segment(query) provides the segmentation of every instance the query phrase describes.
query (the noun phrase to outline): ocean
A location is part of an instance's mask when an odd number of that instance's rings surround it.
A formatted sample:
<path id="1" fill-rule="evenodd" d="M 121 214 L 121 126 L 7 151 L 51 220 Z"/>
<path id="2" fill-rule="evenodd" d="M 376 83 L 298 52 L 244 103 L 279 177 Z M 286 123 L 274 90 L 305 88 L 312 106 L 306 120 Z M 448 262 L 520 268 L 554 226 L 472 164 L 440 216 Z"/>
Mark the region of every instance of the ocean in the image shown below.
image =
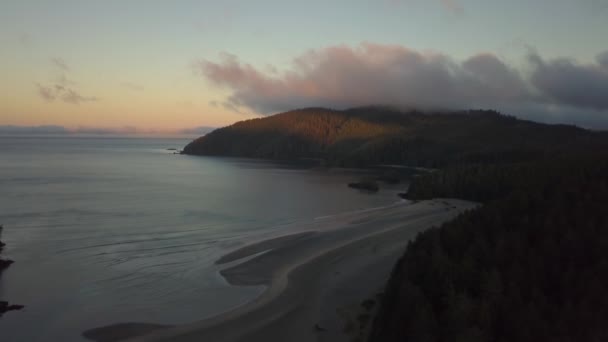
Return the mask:
<path id="1" fill-rule="evenodd" d="M 316 219 L 389 205 L 399 200 L 396 195 L 405 185 L 383 186 L 380 192 L 371 194 L 349 189 L 345 184 L 365 176 L 365 170 L 325 169 L 315 167 L 246 159 L 176 155 L 169 148 L 181 149 L 190 138 L 97 137 L 85 136 L 0 136 L 0 223 L 5 227 L 2 238 L 7 245 L 2 256 L 16 261 L 0 278 L 0 299 L 27 306 L 21 311 L 10 312 L 0 319 L 1 341 L 83 341 L 81 334 L 84 330 L 119 322 L 137 322 L 175 324 L 191 322 L 231 309 L 259 295 L 264 288 L 230 286 L 217 272 L 221 268 L 214 263 L 219 257 L 248 243 L 312 228 Z"/>

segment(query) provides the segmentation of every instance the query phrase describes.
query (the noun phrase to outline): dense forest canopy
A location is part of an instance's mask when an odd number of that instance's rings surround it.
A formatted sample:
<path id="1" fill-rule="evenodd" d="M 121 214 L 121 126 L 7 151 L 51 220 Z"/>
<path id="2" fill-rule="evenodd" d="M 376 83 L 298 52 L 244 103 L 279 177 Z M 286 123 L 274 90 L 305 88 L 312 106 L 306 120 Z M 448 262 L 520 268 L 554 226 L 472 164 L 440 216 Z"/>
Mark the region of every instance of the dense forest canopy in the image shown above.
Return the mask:
<path id="1" fill-rule="evenodd" d="M 435 168 L 459 163 L 509 161 L 525 161 L 554 156 L 563 152 L 584 150 L 601 143 L 608 148 L 608 138 L 605 133 L 598 133 L 567 125 L 547 125 L 519 119 L 492 111 L 478 110 L 450 112 L 424 113 L 417 111 L 402 111 L 385 107 L 363 107 L 345 110 L 333 110 L 321 108 L 311 108 L 291 111 L 267 117 L 238 122 L 230 126 L 218 129 L 188 144 L 184 149 L 184 154 L 231 156 L 273 159 L 318 159 L 335 166 L 368 166 L 382 164 L 397 164 Z"/>
<path id="2" fill-rule="evenodd" d="M 422 176 L 415 180 L 409 196 L 415 199 L 449 196 L 486 201 L 485 205 L 463 214 L 453 221 L 420 234 L 408 247 L 393 271 L 370 341 L 392 342 L 396 341 L 608 341 L 608 293 L 608 184 L 608 154 L 600 152 L 594 156 L 574 157 L 516 165 L 471 166 L 444 170 Z"/>
<path id="3" fill-rule="evenodd" d="M 422 233 L 408 247 L 393 271 L 370 337 L 370 342 L 435 341 L 498 341 L 608 341 L 606 318 L 608 314 L 608 200 L 608 154 L 602 133 L 592 133 L 593 139 L 583 138 L 580 132 L 571 131 L 577 138 L 564 138 L 572 144 L 568 148 L 546 149 L 541 158 L 525 159 L 500 158 L 492 160 L 463 161 L 414 177 L 406 196 L 413 200 L 451 197 L 477 201 L 485 204 L 439 227 Z"/>

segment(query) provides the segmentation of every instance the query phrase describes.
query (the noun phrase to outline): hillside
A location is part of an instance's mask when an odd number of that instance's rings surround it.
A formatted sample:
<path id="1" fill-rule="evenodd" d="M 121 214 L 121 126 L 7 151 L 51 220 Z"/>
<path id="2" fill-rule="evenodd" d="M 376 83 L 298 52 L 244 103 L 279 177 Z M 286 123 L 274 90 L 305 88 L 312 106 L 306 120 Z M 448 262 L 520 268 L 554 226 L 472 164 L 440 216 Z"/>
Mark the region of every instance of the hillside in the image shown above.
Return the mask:
<path id="1" fill-rule="evenodd" d="M 476 201 L 485 204 L 439 227 L 421 233 L 406 249 L 393 271 L 385 289 L 371 333 L 369 342 L 416 341 L 608 341 L 605 318 L 608 314 L 608 302 L 605 290 L 608 286 L 608 213 L 608 136 L 606 132 L 594 132 L 571 126 L 542 124 L 518 119 L 490 111 L 472 111 L 445 113 L 400 112 L 384 108 L 358 108 L 344 111 L 309 109 L 288 112 L 265 118 L 240 122 L 216 131 L 189 144 L 183 152 L 190 154 L 219 155 L 281 159 L 317 158 L 331 165 L 368 166 L 376 164 L 402 164 L 440 169 L 413 178 L 407 193 L 408 198 L 414 200 L 451 197 Z"/>
<path id="2" fill-rule="evenodd" d="M 263 118 L 241 121 L 230 126 L 218 129 L 188 144 L 183 150 L 183 154 L 246 157 L 272 159 L 319 159 L 330 165 L 351 166 L 366 166 L 378 164 L 398 164 L 427 167 L 437 167 L 466 162 L 524 161 L 553 156 L 568 151 L 580 151 L 597 144 L 601 140 L 608 146 L 603 135 L 572 126 L 542 124 L 518 119 L 491 111 L 467 111 L 444 113 L 403 112 L 384 107 L 364 107 L 340 111 L 320 108 L 311 108 L 291 111 Z"/>
<path id="3" fill-rule="evenodd" d="M 596 155 L 503 166 L 471 166 L 443 170 L 417 178 L 409 192 L 410 198 L 419 199 L 446 196 L 483 200 L 486 204 L 440 227 L 422 233 L 407 248 L 394 270 L 386 288 L 379 315 L 375 320 L 370 342 L 427 341 L 605 341 L 608 337 L 605 319 L 608 314 L 608 299 L 605 290 L 608 286 L 608 217 L 605 210 L 608 205 L 608 155 L 599 151 Z"/>

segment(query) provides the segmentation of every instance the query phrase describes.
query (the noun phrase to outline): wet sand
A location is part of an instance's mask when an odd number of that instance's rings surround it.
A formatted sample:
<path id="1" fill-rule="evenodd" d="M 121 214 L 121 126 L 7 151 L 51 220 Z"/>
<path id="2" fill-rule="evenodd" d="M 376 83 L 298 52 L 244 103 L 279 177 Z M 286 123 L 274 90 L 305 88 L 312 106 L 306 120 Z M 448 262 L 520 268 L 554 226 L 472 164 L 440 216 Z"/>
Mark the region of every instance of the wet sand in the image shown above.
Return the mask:
<path id="1" fill-rule="evenodd" d="M 344 216 L 338 219 L 318 222 L 319 230 L 293 234 L 255 243 L 225 255 L 216 262 L 227 266 L 219 272 L 229 283 L 236 286 L 266 285 L 266 289 L 260 297 L 238 308 L 211 318 L 188 324 L 173 326 L 162 326 L 154 324 L 126 323 L 88 330 L 83 335 L 96 341 L 211 341 L 215 342 L 258 341 L 350 341 L 362 333 L 361 328 L 370 322 L 369 310 L 361 308 L 362 301 L 375 297 L 381 292 L 396 261 L 402 254 L 407 243 L 418 233 L 449 220 L 464 210 L 474 207 L 474 203 L 459 200 L 439 199 L 411 204 L 403 204 Z"/>

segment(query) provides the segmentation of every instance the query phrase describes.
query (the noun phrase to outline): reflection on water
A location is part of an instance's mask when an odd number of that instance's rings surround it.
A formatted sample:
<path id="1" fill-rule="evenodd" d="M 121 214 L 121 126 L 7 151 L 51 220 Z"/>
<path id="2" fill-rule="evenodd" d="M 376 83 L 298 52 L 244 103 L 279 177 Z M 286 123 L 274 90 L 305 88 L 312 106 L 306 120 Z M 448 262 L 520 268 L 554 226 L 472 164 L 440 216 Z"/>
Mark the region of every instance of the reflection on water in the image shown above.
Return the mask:
<path id="1" fill-rule="evenodd" d="M 188 141 L 184 139 L 53 137 L 0 137 L 0 224 L 5 224 L 6 255 L 17 261 L 3 276 L 0 282 L 0 297 L 27 306 L 24 311 L 7 314 L 0 321 L 0 332 L 6 341 L 78 341 L 82 330 L 106 324 L 128 321 L 167 323 L 184 323 L 230 308 L 258 294 L 262 288 L 237 288 L 228 286 L 218 274 L 214 261 L 223 254 L 261 236 L 287 233 L 298 227 L 297 221 L 393 203 L 399 186 L 370 195 L 348 189 L 345 184 L 360 177 L 356 171 L 315 169 L 300 165 L 279 165 L 274 163 L 230 158 L 210 158 L 175 155 L 166 148 L 182 148 Z"/>

